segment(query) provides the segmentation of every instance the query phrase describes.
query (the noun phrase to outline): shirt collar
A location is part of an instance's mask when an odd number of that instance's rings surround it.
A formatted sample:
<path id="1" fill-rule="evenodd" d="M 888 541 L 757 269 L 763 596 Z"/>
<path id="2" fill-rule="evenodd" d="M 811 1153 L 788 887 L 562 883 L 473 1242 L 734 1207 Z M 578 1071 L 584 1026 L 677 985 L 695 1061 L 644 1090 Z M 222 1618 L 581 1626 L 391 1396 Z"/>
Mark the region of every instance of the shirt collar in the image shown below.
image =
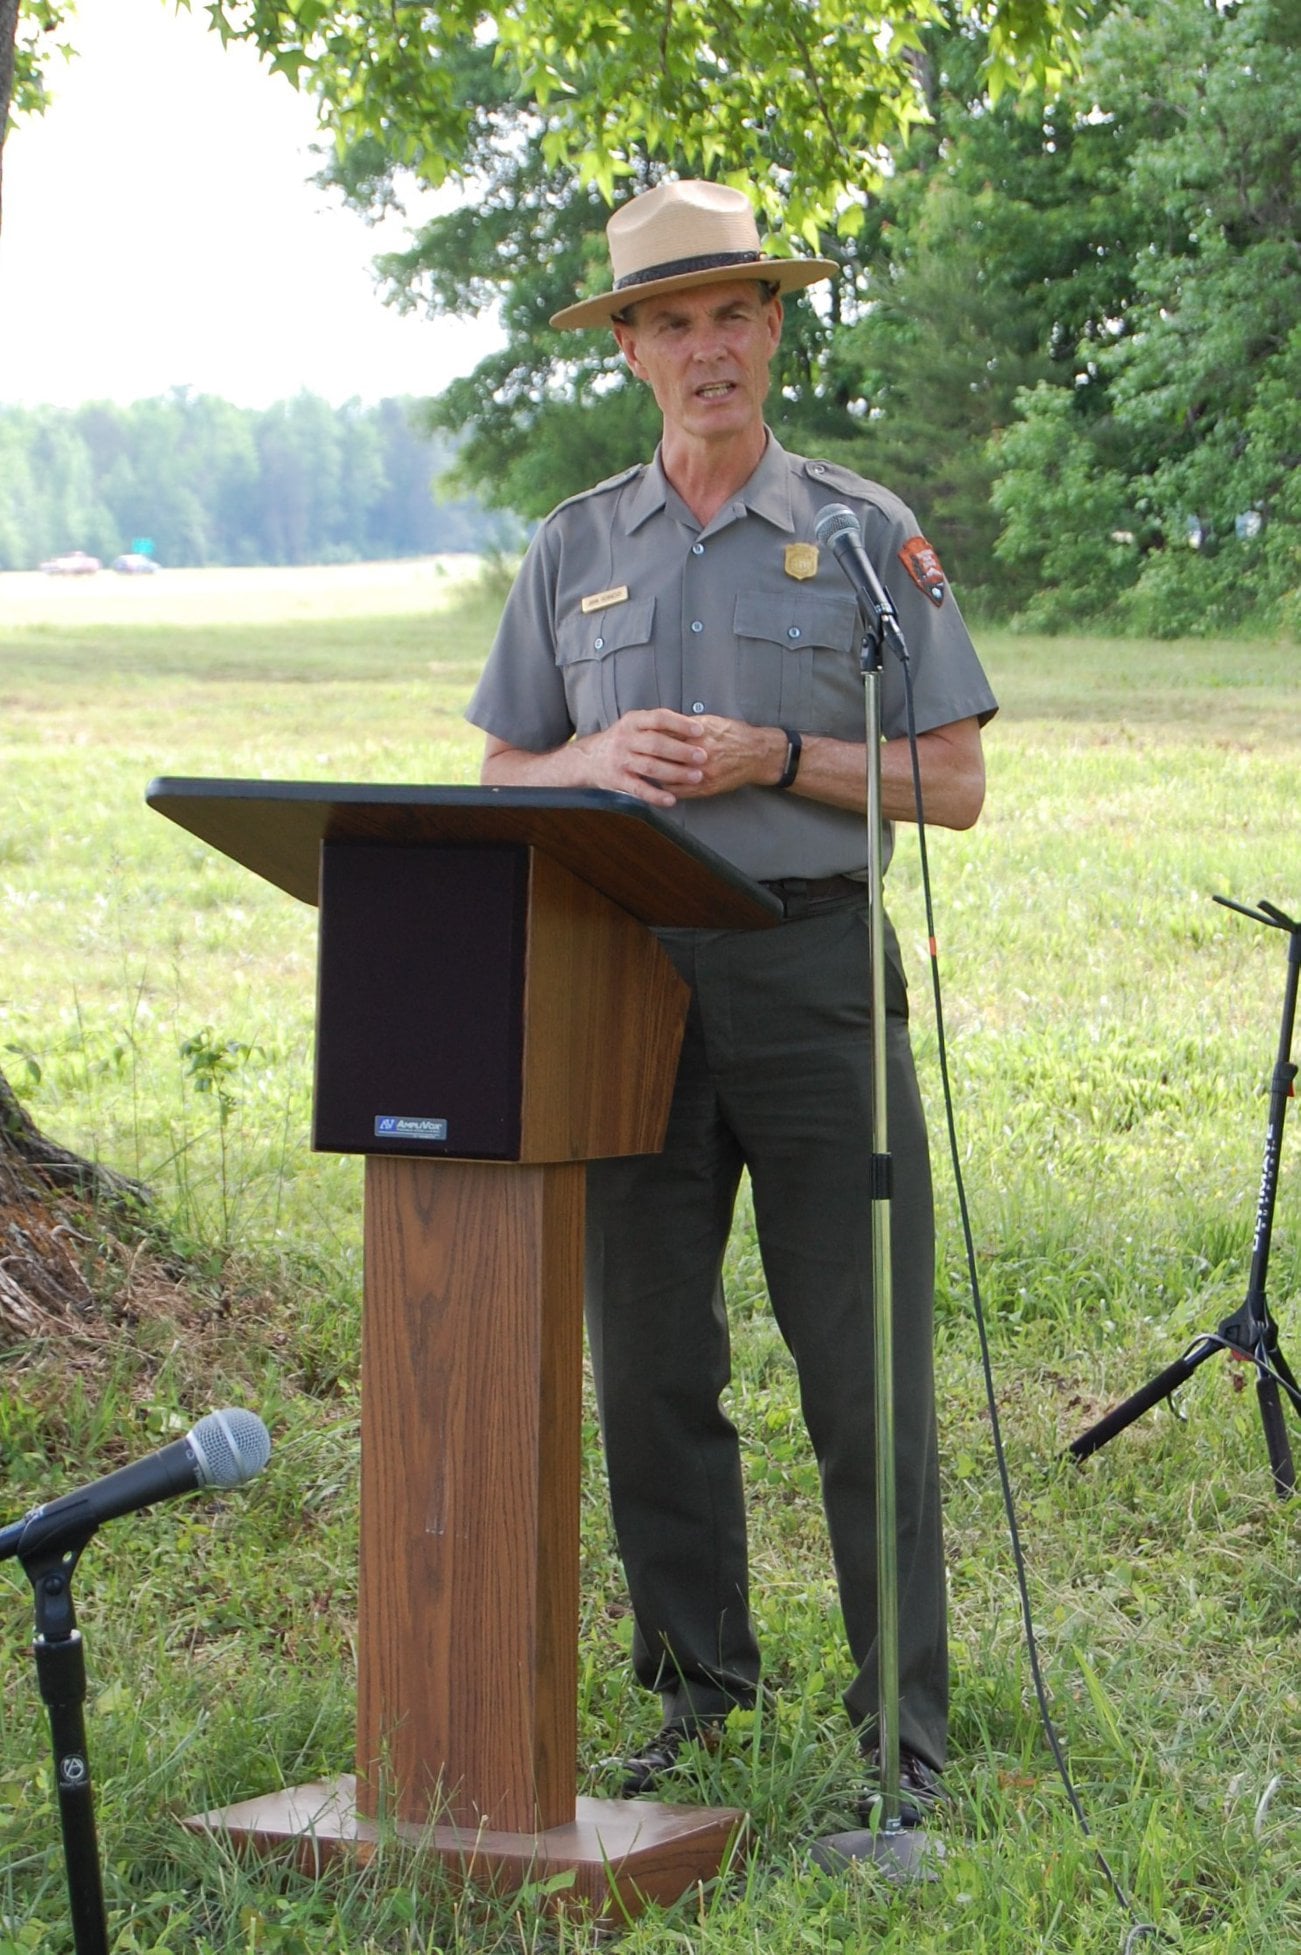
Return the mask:
<path id="1" fill-rule="evenodd" d="M 738 489 L 708 527 L 715 529 L 743 514 L 755 515 L 788 533 L 793 531 L 788 456 L 770 430 L 764 453 L 748 480 Z M 645 468 L 634 487 L 628 505 L 627 527 L 630 534 L 666 507 L 673 493 L 663 470 L 661 452 L 658 446 L 652 463 Z"/>
<path id="2" fill-rule="evenodd" d="M 650 465 L 642 469 L 640 476 L 632 488 L 627 505 L 627 530 L 629 535 L 665 507 L 669 494 L 669 485 L 663 471 L 659 447 Z"/>
<path id="3" fill-rule="evenodd" d="M 791 502 L 789 461 L 785 451 L 769 429 L 767 445 L 758 466 L 733 499 L 733 504 L 741 503 L 747 512 L 762 518 L 776 527 L 789 532 L 794 528 Z"/>

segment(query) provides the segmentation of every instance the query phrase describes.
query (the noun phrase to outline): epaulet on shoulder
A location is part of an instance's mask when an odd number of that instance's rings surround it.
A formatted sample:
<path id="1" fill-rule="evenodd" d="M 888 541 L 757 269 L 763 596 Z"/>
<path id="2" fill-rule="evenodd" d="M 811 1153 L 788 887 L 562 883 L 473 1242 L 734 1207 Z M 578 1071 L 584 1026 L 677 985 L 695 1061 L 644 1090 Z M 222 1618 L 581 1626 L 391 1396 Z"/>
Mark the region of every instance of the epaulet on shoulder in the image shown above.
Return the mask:
<path id="1" fill-rule="evenodd" d="M 881 509 L 893 518 L 906 513 L 906 507 L 899 497 L 879 483 L 869 479 L 838 463 L 820 458 L 808 458 L 803 461 L 803 473 L 820 486 Z"/>
<path id="2" fill-rule="evenodd" d="M 617 489 L 640 476 L 645 471 L 646 463 L 638 463 L 565 499 L 549 513 L 554 516 L 571 507 Z"/>

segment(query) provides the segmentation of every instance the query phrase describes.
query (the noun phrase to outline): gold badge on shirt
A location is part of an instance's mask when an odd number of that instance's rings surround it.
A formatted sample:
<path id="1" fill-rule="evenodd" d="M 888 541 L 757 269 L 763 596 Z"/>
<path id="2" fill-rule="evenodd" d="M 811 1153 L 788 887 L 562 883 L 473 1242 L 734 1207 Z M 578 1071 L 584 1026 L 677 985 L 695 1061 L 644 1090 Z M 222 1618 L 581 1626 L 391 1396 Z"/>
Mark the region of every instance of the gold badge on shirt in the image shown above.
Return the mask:
<path id="1" fill-rule="evenodd" d="M 629 588 L 625 585 L 582 597 L 581 610 L 585 615 L 627 601 L 629 594 Z"/>
<path id="2" fill-rule="evenodd" d="M 797 543 L 786 546 L 784 554 L 785 575 L 797 580 L 811 579 L 817 574 L 819 559 L 818 545 L 809 543 Z"/>

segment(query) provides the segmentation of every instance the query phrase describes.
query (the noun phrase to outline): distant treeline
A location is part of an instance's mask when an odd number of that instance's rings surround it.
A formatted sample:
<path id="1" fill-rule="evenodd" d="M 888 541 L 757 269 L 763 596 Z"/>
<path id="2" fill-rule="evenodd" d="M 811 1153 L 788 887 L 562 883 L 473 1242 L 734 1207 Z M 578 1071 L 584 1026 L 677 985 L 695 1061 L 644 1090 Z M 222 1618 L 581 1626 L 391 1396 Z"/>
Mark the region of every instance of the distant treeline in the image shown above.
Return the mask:
<path id="1" fill-rule="evenodd" d="M 400 398 L 336 408 L 308 392 L 260 411 L 180 390 L 124 407 L 100 402 L 73 409 L 0 407 L 0 570 L 29 570 L 69 550 L 83 550 L 107 563 L 146 542 L 159 564 L 174 566 L 296 564 L 385 559 L 452 551 L 477 551 L 515 538 L 510 519 L 487 514 L 477 500 L 440 500 L 435 485 L 455 453 L 448 438 L 426 434 L 413 425 L 414 403 Z"/>

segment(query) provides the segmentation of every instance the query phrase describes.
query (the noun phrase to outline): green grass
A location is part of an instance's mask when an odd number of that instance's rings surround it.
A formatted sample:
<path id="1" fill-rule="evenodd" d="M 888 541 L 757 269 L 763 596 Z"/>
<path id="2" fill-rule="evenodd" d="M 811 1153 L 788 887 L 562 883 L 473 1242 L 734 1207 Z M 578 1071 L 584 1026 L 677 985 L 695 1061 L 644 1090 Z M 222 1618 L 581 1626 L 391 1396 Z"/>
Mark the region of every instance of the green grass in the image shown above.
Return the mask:
<path id="1" fill-rule="evenodd" d="M 316 1882 L 182 1832 L 176 1816 L 348 1767 L 352 1747 L 361 1196 L 358 1163 L 308 1153 L 315 917 L 147 810 L 143 792 L 155 774 L 453 783 L 476 778 L 479 737 L 459 718 L 492 627 L 493 599 L 450 580 L 354 584 L 319 578 L 196 584 L 83 599 L 0 578 L 0 1064 L 45 1131 L 154 1185 L 166 1241 L 193 1258 L 174 1294 L 121 1266 L 94 1323 L 8 1346 L 0 1392 L 1 1517 L 164 1441 L 215 1403 L 255 1404 L 276 1437 L 271 1466 L 247 1492 L 117 1522 L 86 1551 L 77 1584 L 91 1682 L 87 1714 L 114 1955 L 433 1955 L 433 1951 L 595 1950 L 600 1936 L 529 1897 L 508 1906 L 460 1895 L 397 1842 Z M 1048 1688 L 1096 1839 L 1144 1918 L 1195 1955 L 1277 1955 L 1301 1941 L 1299 1505 L 1274 1499 L 1253 1395 L 1223 1358 L 1203 1366 L 1184 1394 L 1184 1421 L 1154 1411 L 1080 1470 L 1060 1462 L 1067 1441 L 1243 1299 L 1285 967 L 1285 939 L 1213 904 L 1214 892 L 1301 912 L 1295 648 L 1035 640 L 989 633 L 981 640 L 1004 710 L 988 734 L 989 808 L 970 835 L 932 834 L 931 855 L 959 1140 Z M 687 1792 L 751 1812 L 758 1851 L 717 1888 L 646 1916 L 619 1939 L 635 1955 L 878 1950 L 914 1955 L 1093 1955 L 1122 1949 L 1129 1925 L 1064 1799 L 1038 1728 L 993 1460 L 943 1128 L 915 840 L 900 836 L 890 906 L 905 946 L 941 1190 L 939 1362 L 955 1664 L 953 1793 L 942 1879 L 908 1893 L 811 1869 L 808 1841 L 848 1820 L 856 1778 L 837 1699 L 845 1673 L 815 1479 L 745 1216 L 730 1256 L 738 1418 L 747 1441 L 755 1585 L 771 1693 Z M 27 1650 L 31 1596 L 12 1564 L 0 1572 L 0 1955 L 71 1948 L 44 1719 Z M 626 1678 L 627 1624 L 590 1419 L 584 1465 L 579 1785 L 603 1789 L 601 1762 L 654 1717 Z M 1269 1292 L 1294 1369 L 1301 1361 L 1301 1174 L 1295 1125 L 1286 1132 Z M 226 1112 L 181 1053 L 226 1053 Z"/>

